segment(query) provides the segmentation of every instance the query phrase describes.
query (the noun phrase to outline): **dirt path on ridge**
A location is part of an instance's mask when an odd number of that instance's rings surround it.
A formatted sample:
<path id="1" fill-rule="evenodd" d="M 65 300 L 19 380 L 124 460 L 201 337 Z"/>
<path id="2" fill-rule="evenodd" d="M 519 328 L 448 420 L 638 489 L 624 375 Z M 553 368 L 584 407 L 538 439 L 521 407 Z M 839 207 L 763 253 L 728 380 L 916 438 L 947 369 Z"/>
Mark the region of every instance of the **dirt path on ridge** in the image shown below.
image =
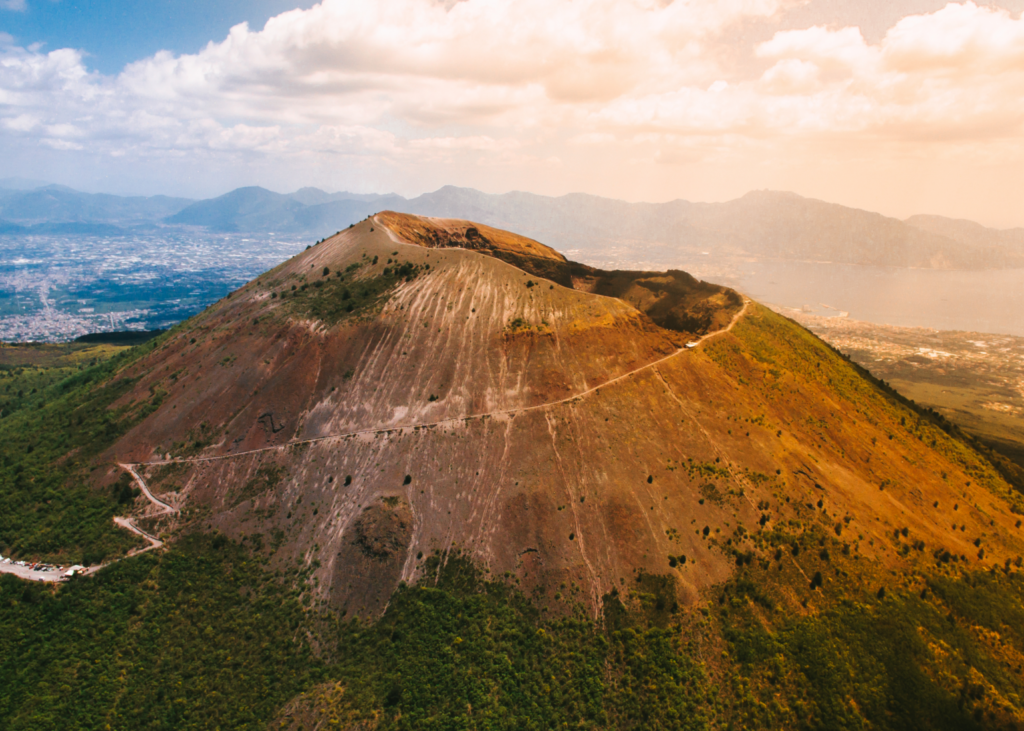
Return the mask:
<path id="1" fill-rule="evenodd" d="M 500 415 L 514 417 L 520 414 L 553 407 L 581 399 L 665 362 L 697 347 L 706 341 L 730 331 L 749 308 L 750 300 L 744 296 L 743 307 L 736 313 L 726 327 L 704 335 L 670 354 L 585 390 L 557 400 L 520 408 L 503 409 L 448 418 L 432 422 L 425 422 L 382 428 L 370 428 L 299 440 L 292 440 L 281 444 L 222 455 L 162 460 L 120 465 L 132 473 L 141 486 L 145 485 L 133 468 L 140 466 L 155 466 L 186 463 L 187 464 L 216 461 L 289 448 L 294 446 L 370 434 L 385 434 L 408 429 L 428 428 L 453 424 L 462 421 Z M 171 510 L 169 506 L 157 500 L 143 487 L 148 497 L 155 502 Z"/>

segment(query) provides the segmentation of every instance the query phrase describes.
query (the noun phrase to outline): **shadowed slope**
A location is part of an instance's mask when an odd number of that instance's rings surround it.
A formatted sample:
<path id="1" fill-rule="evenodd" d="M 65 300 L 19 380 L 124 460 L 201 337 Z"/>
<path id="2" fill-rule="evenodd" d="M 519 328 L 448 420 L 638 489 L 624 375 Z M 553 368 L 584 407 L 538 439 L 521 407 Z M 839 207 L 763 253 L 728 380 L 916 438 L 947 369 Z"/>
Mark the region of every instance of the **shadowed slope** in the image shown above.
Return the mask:
<path id="1" fill-rule="evenodd" d="M 490 254 L 500 258 L 504 255 L 519 256 L 550 260 L 558 262 L 566 262 L 566 258 L 554 250 L 532 239 L 509 232 L 464 220 L 424 217 L 385 211 L 374 216 L 374 220 L 407 242 L 430 248 L 463 248 Z"/>

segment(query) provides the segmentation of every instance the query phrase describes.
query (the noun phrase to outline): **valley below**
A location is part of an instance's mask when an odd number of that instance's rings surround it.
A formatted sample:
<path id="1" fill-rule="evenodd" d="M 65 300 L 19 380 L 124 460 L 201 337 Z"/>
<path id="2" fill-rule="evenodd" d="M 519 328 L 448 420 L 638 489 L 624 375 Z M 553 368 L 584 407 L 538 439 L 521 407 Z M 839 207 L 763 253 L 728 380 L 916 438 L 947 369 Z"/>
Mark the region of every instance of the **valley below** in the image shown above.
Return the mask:
<path id="1" fill-rule="evenodd" d="M 165 227 L 160 229 L 107 235 L 63 234 L 0 235 L 0 342 L 63 343 L 89 333 L 135 330 L 161 330 L 172 326 L 197 313 L 238 286 L 304 248 L 307 241 L 264 234 L 255 237 L 235 234 L 216 234 L 183 228 Z"/>
<path id="2" fill-rule="evenodd" d="M 948 331 L 874 324 L 843 317 L 814 315 L 802 310 L 779 308 L 780 312 L 794 319 L 907 397 L 942 414 L 952 422 L 1024 465 L 1024 337 L 965 331 Z"/>

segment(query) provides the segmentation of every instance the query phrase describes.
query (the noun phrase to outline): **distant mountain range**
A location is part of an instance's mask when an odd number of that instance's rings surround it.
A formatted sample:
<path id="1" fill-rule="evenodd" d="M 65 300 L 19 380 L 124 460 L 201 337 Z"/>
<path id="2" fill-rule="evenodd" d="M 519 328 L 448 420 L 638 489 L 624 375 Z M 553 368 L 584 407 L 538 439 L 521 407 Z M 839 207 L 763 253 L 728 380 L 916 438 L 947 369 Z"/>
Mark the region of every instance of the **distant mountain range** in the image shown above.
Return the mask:
<path id="1" fill-rule="evenodd" d="M 7 188 L 0 190 L 0 218 L 26 227 L 41 224 L 69 223 L 110 224 L 125 226 L 154 223 L 181 210 L 195 201 L 165 196 L 139 197 L 125 197 L 106 194 L 87 194 L 64 186 L 47 185 L 29 190 Z"/>
<path id="2" fill-rule="evenodd" d="M 680 200 L 657 204 L 628 202 L 582 194 L 551 197 L 519 192 L 496 195 L 450 186 L 410 199 L 397 195 L 331 193 L 308 187 L 286 195 L 255 187 L 240 188 L 218 197 L 201 201 L 163 196 L 133 197 L 83 193 L 63 186 L 49 185 L 26 190 L 29 181 L 8 180 L 9 188 L 0 189 L 0 234 L 47 233 L 113 235 L 126 228 L 161 226 L 195 226 L 218 232 L 299 234 L 317 238 L 329 235 L 385 208 L 415 214 L 468 219 L 517 231 L 558 248 L 592 255 L 608 249 L 627 247 L 640 252 L 649 247 L 682 255 L 709 252 L 717 255 L 886 266 L 949 269 L 1024 268 L 1024 229 L 994 230 L 969 221 L 922 215 L 904 220 L 777 191 L 757 191 L 724 203 L 696 203 Z"/>
<path id="3" fill-rule="evenodd" d="M 238 189 L 217 198 L 196 202 L 165 218 L 164 223 L 207 227 L 212 230 L 225 231 L 311 233 L 315 235 L 331 234 L 375 212 L 388 208 L 401 207 L 409 201 L 399 195 L 364 195 L 344 193 L 329 194 L 315 188 L 304 188 L 290 194 L 278 194 L 259 187 L 247 187 Z"/>

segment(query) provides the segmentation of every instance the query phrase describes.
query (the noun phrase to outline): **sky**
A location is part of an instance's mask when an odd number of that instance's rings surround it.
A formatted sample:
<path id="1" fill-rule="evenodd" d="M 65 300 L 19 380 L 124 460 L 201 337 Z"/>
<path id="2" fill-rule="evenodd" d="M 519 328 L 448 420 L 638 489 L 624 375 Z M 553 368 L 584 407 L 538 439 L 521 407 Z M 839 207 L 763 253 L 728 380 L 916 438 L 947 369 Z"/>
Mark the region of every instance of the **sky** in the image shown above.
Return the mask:
<path id="1" fill-rule="evenodd" d="M 548 195 L 582 192 L 634 201 L 724 201 L 758 189 L 783 190 L 903 218 L 919 212 L 966 218 L 999 228 L 1024 225 L 1024 0 L 984 3 L 881 0 L 328 0 L 296 6 L 283 0 L 148 0 L 0 0 L 0 176 L 52 181 L 87 191 L 208 197 L 248 184 L 285 192 L 309 185 L 331 190 L 419 194 L 450 183 L 495 193 L 522 190 Z"/>

